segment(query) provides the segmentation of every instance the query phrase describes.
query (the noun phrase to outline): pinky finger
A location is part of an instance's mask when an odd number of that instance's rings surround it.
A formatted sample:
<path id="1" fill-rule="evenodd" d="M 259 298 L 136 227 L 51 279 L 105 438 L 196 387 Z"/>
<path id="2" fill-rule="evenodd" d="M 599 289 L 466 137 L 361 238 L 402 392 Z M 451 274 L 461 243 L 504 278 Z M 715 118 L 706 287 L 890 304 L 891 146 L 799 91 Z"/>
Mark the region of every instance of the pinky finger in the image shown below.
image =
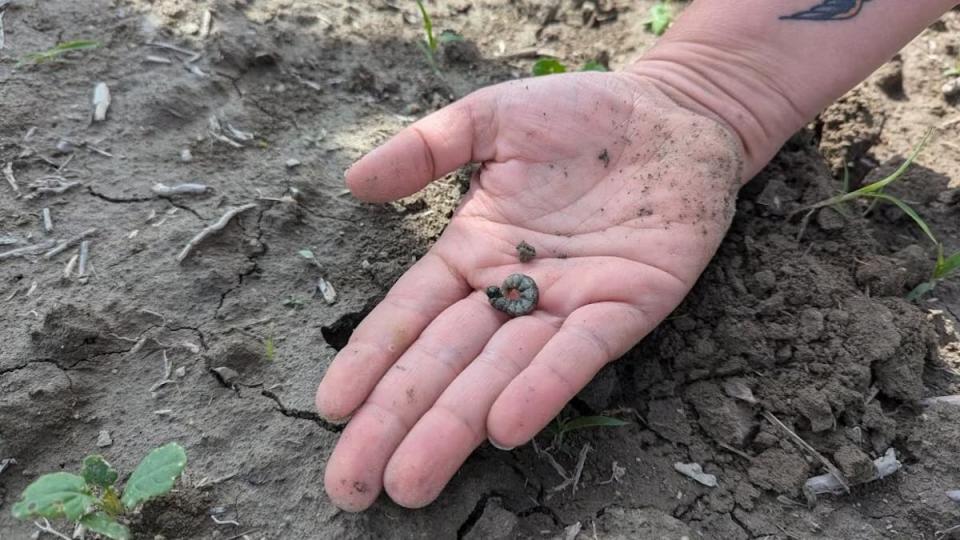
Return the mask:
<path id="1" fill-rule="evenodd" d="M 487 418 L 488 437 L 497 447 L 512 448 L 526 443 L 547 425 L 563 408 L 606 364 L 622 355 L 652 329 L 659 322 L 631 305 L 618 302 L 606 302 L 584 306 L 570 314 L 558 332 L 537 355 L 529 366 L 508 385 L 496 400 Z"/>

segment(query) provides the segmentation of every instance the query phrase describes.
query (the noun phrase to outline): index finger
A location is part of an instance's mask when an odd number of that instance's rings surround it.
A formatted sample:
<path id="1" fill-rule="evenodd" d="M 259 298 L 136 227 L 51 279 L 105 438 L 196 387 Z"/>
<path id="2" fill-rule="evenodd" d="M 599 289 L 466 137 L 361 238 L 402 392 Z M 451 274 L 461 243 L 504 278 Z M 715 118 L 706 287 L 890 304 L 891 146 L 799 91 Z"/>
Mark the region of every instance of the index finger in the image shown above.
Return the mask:
<path id="1" fill-rule="evenodd" d="M 356 162 L 346 173 L 346 183 L 356 197 L 369 202 L 386 202 L 415 193 L 431 181 L 469 163 L 492 159 L 495 153 L 494 144 L 496 131 L 495 88 L 480 90 L 412 124 Z"/>

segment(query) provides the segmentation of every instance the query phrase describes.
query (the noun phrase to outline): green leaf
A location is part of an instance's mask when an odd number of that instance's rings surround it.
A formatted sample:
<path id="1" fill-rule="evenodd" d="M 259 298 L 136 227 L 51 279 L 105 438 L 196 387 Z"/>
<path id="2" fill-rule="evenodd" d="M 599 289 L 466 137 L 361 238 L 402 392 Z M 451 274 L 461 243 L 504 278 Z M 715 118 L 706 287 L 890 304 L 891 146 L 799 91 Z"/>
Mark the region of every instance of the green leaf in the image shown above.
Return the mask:
<path id="1" fill-rule="evenodd" d="M 942 279 L 950 274 L 960 268 L 960 251 L 959 251 L 946 258 L 939 260 L 935 270 L 934 279 Z"/>
<path id="2" fill-rule="evenodd" d="M 422 1 L 420 0 L 415 0 L 418 6 L 422 16 L 423 22 L 422 21 L 426 42 L 431 52 L 435 52 L 437 49 L 437 43 L 435 37 L 434 37 L 432 21 Z"/>
<path id="3" fill-rule="evenodd" d="M 661 36 L 667 30 L 672 23 L 673 19 L 673 12 L 669 5 L 665 2 L 661 1 L 653 5 L 649 11 L 649 17 L 647 24 L 654 35 Z"/>
<path id="4" fill-rule="evenodd" d="M 90 511 L 94 506 L 96 502 L 83 478 L 74 474 L 63 472 L 42 475 L 27 487 L 21 496 L 21 500 L 13 505 L 13 516 L 18 519 L 30 519 L 38 517 L 43 517 L 51 519 L 64 518 L 75 521 Z"/>
<path id="5" fill-rule="evenodd" d="M 438 38 L 439 43 L 444 44 L 454 42 L 460 42 L 465 41 L 465 38 L 461 35 L 449 29 L 444 29 L 440 34 Z"/>
<path id="6" fill-rule="evenodd" d="M 905 298 L 909 301 L 914 301 L 918 300 L 929 292 L 935 289 L 936 281 L 929 281 L 921 283 L 914 288 Z"/>
<path id="7" fill-rule="evenodd" d="M 580 71 L 592 71 L 605 72 L 610 71 L 604 65 L 599 62 L 595 60 L 591 59 L 586 62 L 583 66 Z"/>
<path id="8" fill-rule="evenodd" d="M 564 433 L 578 429 L 594 427 L 621 427 L 630 423 L 616 418 L 604 416 L 580 416 L 563 423 L 561 429 Z"/>
<path id="9" fill-rule="evenodd" d="M 885 178 L 862 187 L 844 196 L 844 200 L 851 200 L 861 195 L 878 192 L 894 181 L 901 177 L 913 162 L 930 139 L 934 130 L 930 128 L 908 158 L 895 172 Z"/>
<path id="10" fill-rule="evenodd" d="M 30 53 L 25 56 L 25 58 L 19 61 L 16 66 L 19 67 L 29 62 L 38 63 L 42 63 L 53 59 L 68 52 L 93 49 L 99 47 L 101 43 L 91 40 L 75 40 L 60 43 L 54 47 L 45 51 Z"/>
<path id="11" fill-rule="evenodd" d="M 552 74 L 565 73 L 567 70 L 566 66 L 558 60 L 553 58 L 541 58 L 534 63 L 532 70 L 533 76 L 540 76 Z"/>
<path id="12" fill-rule="evenodd" d="M 907 204 L 901 200 L 891 195 L 884 193 L 864 193 L 862 196 L 886 201 L 895 204 L 915 222 L 935 245 L 939 245 L 938 241 L 925 221 Z"/>
<path id="13" fill-rule="evenodd" d="M 121 499 L 125 507 L 131 510 L 149 499 L 163 495 L 170 491 L 186 465 L 186 454 L 184 450 L 179 444 L 173 442 L 151 451 L 136 468 L 127 482 Z"/>
<path id="14" fill-rule="evenodd" d="M 302 257 L 308 260 L 315 260 L 315 257 L 313 252 L 309 249 L 302 249 L 297 252 L 301 257 Z"/>
<path id="15" fill-rule="evenodd" d="M 113 485 L 116 481 L 118 477 L 117 471 L 100 455 L 90 455 L 85 458 L 82 466 L 81 475 L 87 484 L 99 486 L 105 488 Z"/>
<path id="16" fill-rule="evenodd" d="M 97 512 L 83 517 L 80 521 L 87 529 L 93 532 L 115 540 L 128 540 L 130 537 L 130 532 L 127 527 L 119 523 L 104 512 Z"/>

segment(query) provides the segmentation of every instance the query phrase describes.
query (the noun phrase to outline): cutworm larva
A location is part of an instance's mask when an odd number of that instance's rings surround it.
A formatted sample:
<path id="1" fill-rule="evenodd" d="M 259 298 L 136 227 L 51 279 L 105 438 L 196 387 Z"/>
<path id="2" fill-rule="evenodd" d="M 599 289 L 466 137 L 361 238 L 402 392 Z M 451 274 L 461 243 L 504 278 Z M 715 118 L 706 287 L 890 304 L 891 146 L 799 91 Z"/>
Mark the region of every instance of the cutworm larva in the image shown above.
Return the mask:
<path id="1" fill-rule="evenodd" d="M 513 317 L 529 314 L 535 309 L 539 299 L 539 290 L 533 278 L 523 274 L 511 274 L 504 281 L 500 287 L 492 286 L 486 288 L 486 293 L 492 306 L 497 309 Z"/>

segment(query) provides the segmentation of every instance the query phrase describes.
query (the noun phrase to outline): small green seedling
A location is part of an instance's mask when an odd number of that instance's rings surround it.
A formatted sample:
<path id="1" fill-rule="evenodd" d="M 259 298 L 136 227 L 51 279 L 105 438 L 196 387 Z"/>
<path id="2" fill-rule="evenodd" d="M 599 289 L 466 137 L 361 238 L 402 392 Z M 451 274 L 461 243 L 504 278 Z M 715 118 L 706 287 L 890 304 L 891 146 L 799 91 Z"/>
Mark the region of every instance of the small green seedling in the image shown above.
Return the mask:
<path id="1" fill-rule="evenodd" d="M 912 301 L 917 300 L 933 290 L 939 282 L 948 277 L 960 268 L 960 251 L 959 251 L 945 258 L 942 243 L 937 242 L 937 259 L 934 270 L 929 280 L 918 285 L 907 295 L 907 299 Z"/>
<path id="2" fill-rule="evenodd" d="M 141 461 L 129 478 L 121 495 L 116 484 L 119 475 L 101 455 L 90 455 L 84 459 L 80 475 L 64 472 L 59 472 L 42 475 L 25 489 L 19 501 L 13 505 L 12 512 L 15 518 L 25 520 L 41 518 L 52 519 L 62 518 L 83 525 L 88 530 L 114 540 L 126 540 L 130 538 L 130 531 L 121 521 L 125 516 L 147 501 L 168 493 L 182 473 L 187 461 L 184 449 L 178 443 L 170 443 L 153 450 Z"/>
<path id="3" fill-rule="evenodd" d="M 554 58 L 545 57 L 536 61 L 532 67 L 532 75 L 539 76 L 562 73 L 566 73 L 568 70 L 566 65 Z M 583 67 L 578 71 L 596 71 L 605 72 L 609 70 L 598 61 L 591 59 L 584 63 Z"/>
<path id="4" fill-rule="evenodd" d="M 649 17 L 645 24 L 654 35 L 659 36 L 663 35 L 673 22 L 673 9 L 669 4 L 669 0 L 660 0 L 652 6 L 649 11 Z"/>
<path id="5" fill-rule="evenodd" d="M 960 77 L 960 61 L 958 61 L 956 65 L 944 71 L 944 75 L 947 77 Z"/>
<path id="6" fill-rule="evenodd" d="M 558 416 L 555 420 L 555 426 L 548 428 L 553 432 L 554 438 L 551 447 L 560 447 L 566 434 L 576 430 L 588 428 L 601 427 L 619 427 L 631 424 L 630 423 L 613 417 L 598 415 L 594 416 L 581 416 L 565 419 Z"/>
<path id="7" fill-rule="evenodd" d="M 888 186 L 901 177 L 912 164 L 931 136 L 933 131 L 929 130 L 905 162 L 889 176 L 860 188 L 856 190 L 839 194 L 814 204 L 798 209 L 791 213 L 789 217 L 793 217 L 799 213 L 804 212 L 797 238 L 801 237 L 811 217 L 817 210 L 827 207 L 838 207 L 844 203 L 860 199 L 868 199 L 872 202 L 865 213 L 870 211 L 875 203 L 882 201 L 894 204 L 912 219 L 935 245 L 940 245 L 926 222 L 918 215 L 916 211 L 905 202 L 898 198 L 882 191 Z M 848 174 L 845 169 L 844 180 L 845 187 L 849 184 Z"/>
<path id="8" fill-rule="evenodd" d="M 60 43 L 54 47 L 45 51 L 30 53 L 28 54 L 16 64 L 16 67 L 20 67 L 26 64 L 38 64 L 47 62 L 55 59 L 69 52 L 94 49 L 100 46 L 100 42 L 89 40 L 74 40 Z"/>
<path id="9" fill-rule="evenodd" d="M 423 0 L 416 0 L 420 12 L 422 17 L 422 25 L 424 33 L 424 41 L 418 43 L 424 54 L 432 70 L 439 75 L 440 70 L 436 60 L 436 54 L 440 44 L 462 41 L 465 40 L 463 36 L 451 30 L 443 30 L 437 38 L 434 33 L 432 20 L 422 1 Z"/>

